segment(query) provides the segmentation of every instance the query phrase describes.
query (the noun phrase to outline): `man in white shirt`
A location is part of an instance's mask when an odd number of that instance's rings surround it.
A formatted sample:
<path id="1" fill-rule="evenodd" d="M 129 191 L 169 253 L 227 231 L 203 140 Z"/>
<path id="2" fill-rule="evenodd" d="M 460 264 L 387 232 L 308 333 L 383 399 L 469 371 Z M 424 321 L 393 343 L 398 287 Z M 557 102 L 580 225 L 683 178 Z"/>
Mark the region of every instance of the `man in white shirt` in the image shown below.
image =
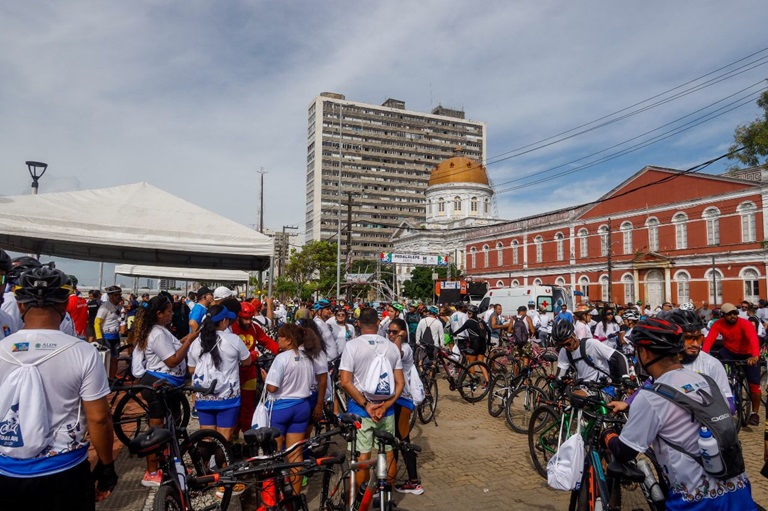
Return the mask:
<path id="1" fill-rule="evenodd" d="M 553 326 L 552 339 L 560 349 L 558 356 L 558 379 L 562 379 L 572 366 L 576 372 L 576 378 L 591 381 L 599 381 L 604 375 L 612 378 L 616 376 L 620 377 L 628 374 L 628 367 L 627 360 L 622 354 L 597 340 L 590 338 L 580 340 L 575 332 L 574 325 L 566 321 L 560 321 Z M 612 371 L 611 365 L 615 366 L 616 370 Z M 612 372 L 621 373 L 613 376 Z"/>
<path id="2" fill-rule="evenodd" d="M 331 303 L 327 300 L 322 299 L 313 304 L 314 317 L 313 319 L 323 338 L 323 342 L 328 361 L 333 362 L 338 358 L 339 354 L 336 342 L 333 336 L 331 328 L 326 322 L 332 317 Z"/>
<path id="3" fill-rule="evenodd" d="M 451 332 L 458 332 L 468 319 L 467 310 L 468 306 L 466 302 L 463 302 L 457 306 L 457 310 L 450 317 Z M 454 339 L 455 344 L 460 346 L 464 344 L 464 342 L 459 342 L 460 340 L 465 342 L 469 335 L 466 330 L 456 336 Z"/>

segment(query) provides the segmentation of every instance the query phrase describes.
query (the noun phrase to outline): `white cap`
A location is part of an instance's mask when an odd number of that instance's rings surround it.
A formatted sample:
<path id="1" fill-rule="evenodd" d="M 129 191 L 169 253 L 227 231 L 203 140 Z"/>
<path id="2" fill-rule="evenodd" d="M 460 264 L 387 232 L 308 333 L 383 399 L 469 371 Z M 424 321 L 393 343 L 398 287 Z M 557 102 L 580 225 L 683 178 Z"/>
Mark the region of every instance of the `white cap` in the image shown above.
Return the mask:
<path id="1" fill-rule="evenodd" d="M 222 300 L 231 297 L 235 295 L 233 291 L 224 286 L 220 286 L 214 290 L 213 295 L 214 300 Z"/>

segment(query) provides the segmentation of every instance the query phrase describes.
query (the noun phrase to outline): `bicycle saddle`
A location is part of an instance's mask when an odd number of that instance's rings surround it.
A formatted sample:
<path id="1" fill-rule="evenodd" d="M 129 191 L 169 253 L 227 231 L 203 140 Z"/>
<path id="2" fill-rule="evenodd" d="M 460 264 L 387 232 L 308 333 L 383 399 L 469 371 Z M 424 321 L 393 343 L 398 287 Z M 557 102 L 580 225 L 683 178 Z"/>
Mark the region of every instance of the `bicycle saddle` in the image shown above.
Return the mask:
<path id="1" fill-rule="evenodd" d="M 128 447 L 131 454 L 141 457 L 157 452 L 162 451 L 166 445 L 172 440 L 172 434 L 168 429 L 152 426 L 146 432 L 140 433 L 133 439 L 129 443 Z"/>
<path id="2" fill-rule="evenodd" d="M 353 425 L 361 421 L 361 417 L 355 414 L 347 413 L 342 413 L 339 417 L 341 423 L 349 425 Z"/>
<path id="3" fill-rule="evenodd" d="M 261 428 L 248 430 L 244 433 L 244 437 L 247 444 L 254 445 L 254 444 L 263 445 L 271 443 L 281 436 L 279 429 L 270 427 L 263 427 Z"/>
<path id="4" fill-rule="evenodd" d="M 609 476 L 613 478 L 617 478 L 634 482 L 643 482 L 645 479 L 645 475 L 634 463 L 630 464 L 624 464 L 614 459 L 608 464 L 607 471 Z"/>
<path id="5" fill-rule="evenodd" d="M 386 444 L 393 445 L 396 443 L 395 436 L 390 433 L 385 431 L 377 430 L 373 432 L 376 439 L 381 441 Z"/>
<path id="6" fill-rule="evenodd" d="M 558 356 L 556 354 L 549 352 L 542 354 L 542 360 L 549 362 L 554 362 L 558 360 Z"/>

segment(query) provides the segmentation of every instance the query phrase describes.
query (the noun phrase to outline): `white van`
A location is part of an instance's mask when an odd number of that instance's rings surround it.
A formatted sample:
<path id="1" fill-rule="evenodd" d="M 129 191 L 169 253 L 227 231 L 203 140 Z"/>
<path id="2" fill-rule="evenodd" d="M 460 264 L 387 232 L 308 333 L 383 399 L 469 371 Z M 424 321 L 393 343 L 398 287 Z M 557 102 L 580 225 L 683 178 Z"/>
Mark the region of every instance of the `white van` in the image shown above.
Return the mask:
<path id="1" fill-rule="evenodd" d="M 559 312 L 562 304 L 566 304 L 569 310 L 573 310 L 573 302 L 571 294 L 566 288 L 559 286 L 526 286 L 507 288 L 498 288 L 489 290 L 483 298 L 478 308 L 481 313 L 489 308 L 491 304 L 501 304 L 504 315 L 514 315 L 519 306 L 528 306 L 529 301 L 535 301 L 537 311 L 541 306 L 548 312 Z"/>

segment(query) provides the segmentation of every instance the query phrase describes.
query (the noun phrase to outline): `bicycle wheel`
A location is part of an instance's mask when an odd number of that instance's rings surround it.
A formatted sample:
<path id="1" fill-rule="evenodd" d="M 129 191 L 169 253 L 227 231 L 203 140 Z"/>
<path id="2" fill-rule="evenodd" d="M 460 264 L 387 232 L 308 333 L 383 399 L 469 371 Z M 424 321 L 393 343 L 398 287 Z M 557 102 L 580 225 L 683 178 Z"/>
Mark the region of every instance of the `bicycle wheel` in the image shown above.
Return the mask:
<path id="1" fill-rule="evenodd" d="M 112 417 L 113 427 L 115 434 L 122 443 L 127 446 L 132 439 L 149 428 L 149 415 L 148 406 L 137 391 L 128 391 L 119 399 Z"/>
<path id="2" fill-rule="evenodd" d="M 544 376 L 540 376 L 535 379 L 534 386 L 543 391 L 549 401 L 554 401 L 555 397 L 555 392 L 554 388 L 552 384 L 553 380 L 551 378 Z"/>
<path id="3" fill-rule="evenodd" d="M 515 375 L 519 374 L 521 368 L 518 360 L 510 356 L 506 352 L 500 351 L 498 352 L 492 353 L 488 360 L 488 364 L 493 373 L 501 373 L 509 375 Z"/>
<path id="4" fill-rule="evenodd" d="M 653 501 L 650 496 L 650 488 L 645 488 L 645 483 L 640 483 L 628 481 L 622 481 L 617 484 L 609 480 L 609 485 L 612 489 L 610 503 L 615 509 L 638 510 L 647 510 L 656 511 L 660 509 Z M 641 452 L 633 463 L 643 460 L 651 466 L 658 481 L 662 471 L 653 460 Z"/>
<path id="5" fill-rule="evenodd" d="M 347 461 L 345 460 L 340 464 L 331 466 L 324 470 L 320 498 L 320 511 L 344 511 L 349 492 L 349 481 L 347 465 Z"/>
<path id="6" fill-rule="evenodd" d="M 738 388 L 741 405 L 739 411 L 740 426 L 743 427 L 747 426 L 748 421 L 752 411 L 751 398 L 749 387 L 749 385 L 745 377 L 742 377 L 739 382 Z"/>
<path id="7" fill-rule="evenodd" d="M 539 475 L 545 478 L 547 477 L 547 465 L 550 458 L 556 453 L 558 446 L 559 432 L 561 417 L 551 406 L 543 405 L 535 409 L 531 417 L 528 430 L 528 438 L 529 450 L 534 467 Z"/>
<path id="8" fill-rule="evenodd" d="M 508 391 L 507 380 L 504 374 L 493 374 L 491 377 L 490 390 L 488 394 L 488 412 L 493 417 L 498 417 L 504 411 L 505 403 Z"/>
<path id="9" fill-rule="evenodd" d="M 179 495 L 174 487 L 169 485 L 163 485 L 158 488 L 154 498 L 153 511 L 183 511 Z"/>
<path id="10" fill-rule="evenodd" d="M 316 445 L 309 449 L 313 457 L 324 457 L 328 451 L 330 446 L 333 442 L 333 438 L 327 437 L 322 440 Z M 321 420 L 313 422 L 312 430 L 310 434 L 310 438 L 332 430 L 333 426 L 324 416 Z"/>
<path id="11" fill-rule="evenodd" d="M 481 361 L 476 361 L 467 366 L 466 370 L 462 371 L 459 381 L 459 394 L 467 401 L 473 403 L 477 402 L 483 399 L 487 396 L 489 389 L 488 377 L 491 373 L 490 369 L 486 363 Z"/>
<path id="12" fill-rule="evenodd" d="M 535 408 L 547 401 L 546 395 L 539 389 L 532 385 L 523 385 L 510 394 L 507 400 L 505 411 L 506 421 L 513 431 L 523 434 L 527 433 L 531 417 Z"/>
<path id="13" fill-rule="evenodd" d="M 213 430 L 198 430 L 189 435 L 189 438 L 181 443 L 180 450 L 184 467 L 193 471 L 194 475 L 199 476 L 205 475 L 233 463 L 233 456 L 230 445 L 221 433 Z"/>
<path id="14" fill-rule="evenodd" d="M 426 424 L 433 420 L 435 415 L 438 398 L 438 389 L 436 381 L 433 378 L 426 381 L 424 386 L 425 390 L 425 399 L 418 407 L 418 413 L 419 419 L 422 424 Z"/>

